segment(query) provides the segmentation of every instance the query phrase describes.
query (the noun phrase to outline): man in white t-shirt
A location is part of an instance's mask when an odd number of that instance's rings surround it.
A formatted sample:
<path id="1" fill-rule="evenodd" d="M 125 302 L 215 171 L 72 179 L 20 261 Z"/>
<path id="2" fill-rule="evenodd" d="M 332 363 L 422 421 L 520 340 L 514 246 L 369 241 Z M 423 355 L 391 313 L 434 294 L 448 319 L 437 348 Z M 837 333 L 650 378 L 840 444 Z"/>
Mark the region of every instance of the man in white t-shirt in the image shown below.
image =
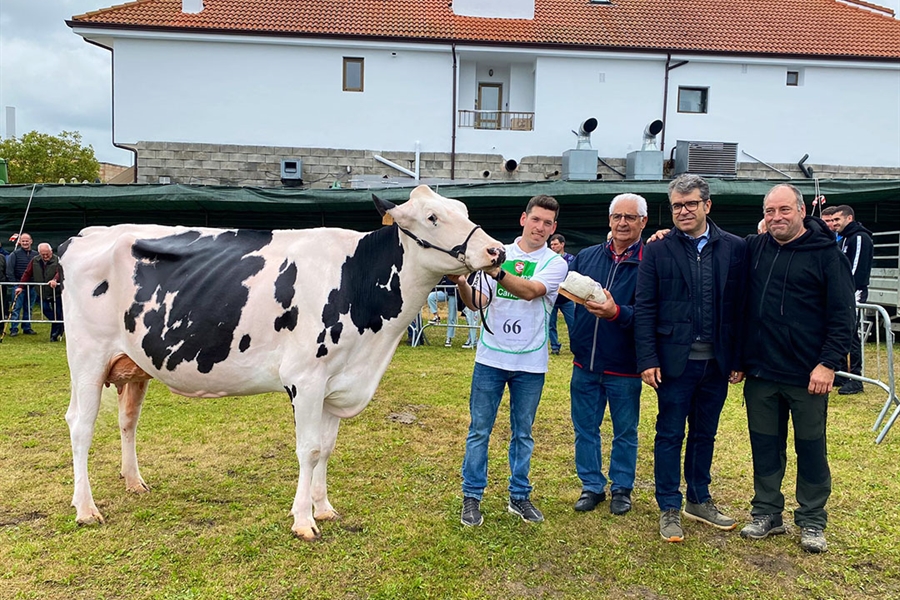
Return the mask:
<path id="1" fill-rule="evenodd" d="M 555 232 L 559 206 L 554 197 L 539 195 L 531 199 L 520 219 L 523 234 L 506 247 L 506 260 L 501 267 L 476 278 L 471 286 L 463 275 L 455 278 L 463 302 L 471 309 L 485 308 L 485 324 L 476 355 L 470 395 L 470 424 L 462 470 L 464 500 L 461 521 L 463 525 L 476 526 L 483 522 L 480 504 L 487 482 L 488 444 L 505 386 L 510 390 L 510 422 L 512 433 L 509 448 L 510 479 L 508 511 L 528 522 L 542 522 L 544 516 L 530 501 L 531 486 L 529 481 L 530 461 L 534 445 L 532 428 L 548 366 L 548 337 L 549 317 L 560 285 L 566 277 L 568 268 L 565 260 L 547 247 L 547 239 Z"/>

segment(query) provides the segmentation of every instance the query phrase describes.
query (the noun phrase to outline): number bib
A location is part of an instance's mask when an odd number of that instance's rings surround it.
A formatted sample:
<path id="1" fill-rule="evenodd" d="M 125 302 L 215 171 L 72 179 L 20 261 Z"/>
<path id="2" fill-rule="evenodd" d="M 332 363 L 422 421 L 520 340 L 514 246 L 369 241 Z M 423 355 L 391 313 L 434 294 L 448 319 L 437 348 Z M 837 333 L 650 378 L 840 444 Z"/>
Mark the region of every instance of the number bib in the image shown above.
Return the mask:
<path id="1" fill-rule="evenodd" d="M 493 334 L 484 329 L 482 333 L 482 342 L 486 347 L 500 352 L 517 354 L 533 352 L 544 348 L 548 340 L 549 315 L 552 307 L 548 305 L 545 296 L 529 301 L 522 300 L 509 293 L 499 282 L 494 297 L 485 314 L 485 319 Z M 529 279 L 535 274 L 536 263 L 517 259 L 507 261 L 502 268 L 507 271 Z"/>

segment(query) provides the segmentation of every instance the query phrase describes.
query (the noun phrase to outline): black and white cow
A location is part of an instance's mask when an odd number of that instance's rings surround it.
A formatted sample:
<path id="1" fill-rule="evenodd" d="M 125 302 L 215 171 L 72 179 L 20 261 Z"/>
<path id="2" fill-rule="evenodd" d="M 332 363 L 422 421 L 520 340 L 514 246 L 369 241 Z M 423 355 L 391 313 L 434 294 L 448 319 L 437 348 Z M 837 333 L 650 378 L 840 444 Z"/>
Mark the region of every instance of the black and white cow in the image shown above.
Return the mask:
<path id="1" fill-rule="evenodd" d="M 67 415 L 73 451 L 75 520 L 82 524 L 104 522 L 92 496 L 86 463 L 104 384 L 117 385 L 122 449 L 122 473 L 128 491 L 148 491 L 137 466 L 135 432 L 149 378 L 156 378 L 178 394 L 195 397 L 215 397 L 287 391 L 293 406 L 300 475 L 292 509 L 294 534 L 308 541 L 320 536 L 316 521 L 337 517 L 327 497 L 326 471 L 341 419 L 355 416 L 369 403 L 402 335 L 444 273 L 461 274 L 500 265 L 504 259 L 503 246 L 469 221 L 464 203 L 441 197 L 424 185 L 412 190 L 409 201 L 399 206 L 374 198 L 379 211 L 389 213 L 395 224 L 370 233 L 328 228 L 293 231 L 264 231 L 130 225 L 87 228 L 64 244 L 60 252 L 66 279 L 63 297 L 72 393 Z"/>

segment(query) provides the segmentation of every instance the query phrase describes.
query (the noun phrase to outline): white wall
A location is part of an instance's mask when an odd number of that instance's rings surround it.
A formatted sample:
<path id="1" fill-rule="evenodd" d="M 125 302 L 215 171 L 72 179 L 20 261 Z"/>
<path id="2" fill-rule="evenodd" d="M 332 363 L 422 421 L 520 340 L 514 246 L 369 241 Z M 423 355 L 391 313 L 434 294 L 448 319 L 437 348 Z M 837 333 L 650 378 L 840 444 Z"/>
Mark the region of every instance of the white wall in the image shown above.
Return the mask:
<path id="1" fill-rule="evenodd" d="M 450 144 L 452 99 L 452 59 L 450 53 L 421 53 L 397 50 L 394 57 L 389 47 L 342 50 L 335 48 L 315 48 L 281 45 L 209 43 L 138 40 L 117 40 L 115 46 L 115 129 L 117 142 L 168 141 L 412 151 L 417 140 L 422 141 L 422 151 L 446 151 Z M 364 57 L 364 92 L 342 92 L 342 57 Z"/>
<path id="2" fill-rule="evenodd" d="M 252 40 L 204 42 L 127 38 L 114 41 L 115 142 L 165 141 L 360 149 L 380 151 L 412 151 L 417 140 L 423 152 L 450 152 L 452 122 L 452 55 L 449 47 L 380 44 L 372 43 L 352 49 L 304 46 L 288 40 L 270 44 Z M 900 66 L 802 61 L 786 62 L 686 57 L 689 63 L 670 72 L 666 152 L 680 139 L 733 142 L 766 162 L 796 162 L 807 152 L 811 164 L 900 167 Z M 471 50 L 458 62 L 459 109 L 473 109 L 479 80 L 502 81 L 510 111 L 535 110 L 535 131 L 457 130 L 458 153 L 497 153 L 517 160 L 530 155 L 559 155 L 576 144 L 572 131 L 587 117 L 596 117 L 600 123 L 591 140 L 601 157 L 621 158 L 640 147 L 645 124 L 662 117 L 665 56 L 572 53 L 533 51 L 491 56 L 491 49 Z M 677 113 L 678 85 L 709 87 L 709 114 L 699 115 Z M 365 92 L 359 93 L 341 91 L 343 56 L 365 57 Z M 786 70 L 800 70 L 802 86 L 785 86 Z"/>
<path id="3" fill-rule="evenodd" d="M 778 65 L 732 63 L 728 64 L 703 63 L 692 59 L 689 64 L 671 71 L 666 143 L 668 148 L 678 139 L 738 142 L 740 148 L 767 162 L 795 163 L 808 152 L 810 163 L 864 166 L 900 166 L 900 68 L 892 71 L 863 68 L 807 66 L 800 61 Z M 678 86 L 709 87 L 708 115 L 677 113 Z M 801 86 L 786 86 L 787 70 L 800 71 Z M 750 160 L 741 154 L 738 161 Z"/>

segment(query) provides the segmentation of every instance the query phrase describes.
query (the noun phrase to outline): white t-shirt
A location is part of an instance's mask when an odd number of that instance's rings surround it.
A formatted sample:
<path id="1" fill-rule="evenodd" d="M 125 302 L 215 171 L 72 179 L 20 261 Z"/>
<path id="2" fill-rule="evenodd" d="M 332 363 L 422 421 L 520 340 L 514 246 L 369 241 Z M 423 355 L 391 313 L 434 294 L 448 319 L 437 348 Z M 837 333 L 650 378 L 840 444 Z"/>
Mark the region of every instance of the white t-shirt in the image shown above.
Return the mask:
<path id="1" fill-rule="evenodd" d="M 492 300 L 485 311 L 485 319 L 493 334 L 484 327 L 476 355 L 476 362 L 499 369 L 537 373 L 546 373 L 548 369 L 548 354 L 547 350 L 549 318 L 558 293 L 559 284 L 564 281 L 568 271 L 568 265 L 564 259 L 547 247 L 528 254 L 518 245 L 518 237 L 515 243 L 506 246 L 506 260 L 501 268 L 508 272 L 524 278 L 542 283 L 548 291 L 544 296 L 528 301 L 515 297 L 504 288 L 502 283 L 486 276 L 477 277 L 475 287 Z"/>

